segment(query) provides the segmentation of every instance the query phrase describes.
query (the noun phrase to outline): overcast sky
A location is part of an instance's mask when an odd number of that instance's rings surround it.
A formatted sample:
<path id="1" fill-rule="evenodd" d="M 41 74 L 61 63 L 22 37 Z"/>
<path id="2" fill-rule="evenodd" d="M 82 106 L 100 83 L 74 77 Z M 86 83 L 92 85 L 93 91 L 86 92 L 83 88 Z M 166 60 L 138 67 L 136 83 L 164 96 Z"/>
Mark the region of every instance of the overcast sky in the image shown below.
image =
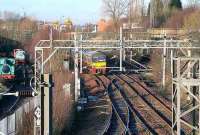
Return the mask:
<path id="1" fill-rule="evenodd" d="M 77 24 L 82 24 L 88 22 L 95 22 L 100 18 L 104 17 L 102 13 L 101 12 L 102 5 L 101 0 L 0 0 L 0 11 L 5 11 L 5 10 L 14 12 L 19 13 L 22 15 L 24 11 L 25 11 L 27 15 L 30 15 L 35 17 L 41 20 L 48 20 L 54 21 L 52 20 L 57 20 L 59 21 L 69 17 Z M 184 4 L 185 4 L 187 0 L 182 0 Z M 147 4 L 149 0 L 146 0 Z"/>

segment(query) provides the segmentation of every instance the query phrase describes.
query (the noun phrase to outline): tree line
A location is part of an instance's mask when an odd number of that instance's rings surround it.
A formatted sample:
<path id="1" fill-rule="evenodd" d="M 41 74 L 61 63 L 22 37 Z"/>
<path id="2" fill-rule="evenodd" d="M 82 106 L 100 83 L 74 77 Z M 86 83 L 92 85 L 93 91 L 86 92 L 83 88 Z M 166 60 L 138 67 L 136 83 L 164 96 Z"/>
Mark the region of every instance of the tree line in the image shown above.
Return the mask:
<path id="1" fill-rule="evenodd" d="M 131 21 L 134 22 L 141 24 L 145 21 L 148 21 L 148 27 L 163 27 L 167 21 L 176 14 L 183 11 L 183 5 L 181 0 L 150 0 L 150 2 L 147 7 L 145 6 L 144 1 L 145 0 L 102 0 L 103 4 L 103 13 L 109 17 L 112 21 L 113 23 L 113 27 L 114 31 L 118 31 L 120 24 L 120 20 L 122 20 L 122 18 L 126 18 L 131 24 Z M 190 1 L 188 4 L 194 9 L 197 4 L 197 0 L 195 0 L 195 2 Z M 136 17 L 139 13 L 140 19 Z M 134 15 L 132 14 L 130 13 L 134 13 Z M 131 9 L 135 8 L 134 9 L 134 10 Z M 198 15 L 193 15 L 196 16 Z"/>

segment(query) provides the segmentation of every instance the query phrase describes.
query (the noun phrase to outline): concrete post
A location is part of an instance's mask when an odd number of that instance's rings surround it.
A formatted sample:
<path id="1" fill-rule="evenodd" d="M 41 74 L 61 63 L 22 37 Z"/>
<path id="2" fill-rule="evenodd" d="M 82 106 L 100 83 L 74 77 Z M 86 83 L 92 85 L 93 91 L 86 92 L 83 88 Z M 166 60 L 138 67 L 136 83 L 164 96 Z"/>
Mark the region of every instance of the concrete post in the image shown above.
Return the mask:
<path id="1" fill-rule="evenodd" d="M 123 27 L 120 27 L 120 71 L 123 71 L 123 38 L 122 31 L 123 33 L 122 28 Z"/>
<path id="2" fill-rule="evenodd" d="M 199 69 L 198 67 L 199 70 L 197 71 L 199 74 L 198 73 L 198 78 L 200 78 L 200 60 L 198 62 Z M 200 85 L 199 85 L 198 89 L 198 93 L 200 93 Z M 200 126 L 200 118 L 199 118 L 198 125 Z M 200 117 L 200 105 L 199 107 L 199 115 Z M 199 128 L 198 132 L 200 133 L 200 128 Z M 200 94 L 199 95 L 199 100 L 200 98 Z"/>
<path id="3" fill-rule="evenodd" d="M 75 60 L 74 64 L 74 68 L 75 82 L 75 101 L 78 101 L 79 91 L 79 80 L 78 73 L 79 75 L 78 66 L 78 59 L 79 55 L 78 48 L 77 36 L 76 33 L 74 39 L 75 39 L 74 43 L 75 41 L 75 48 L 76 46 L 75 51 L 75 58 L 74 62 Z"/>
<path id="4" fill-rule="evenodd" d="M 162 87 L 165 88 L 165 80 L 166 82 L 165 78 L 166 80 L 165 74 L 166 76 L 166 55 L 167 57 L 166 50 L 166 35 L 165 33 L 164 42 L 163 55 L 163 69 L 162 82 Z"/>
<path id="5" fill-rule="evenodd" d="M 126 51 L 127 50 L 123 49 L 123 61 L 127 60 L 126 59 Z"/>
<path id="6" fill-rule="evenodd" d="M 82 50 L 83 52 L 82 45 L 82 34 L 81 36 L 81 40 L 80 38 L 81 44 L 80 57 L 80 73 L 83 73 L 83 54 Z"/>
<path id="7" fill-rule="evenodd" d="M 52 112 L 53 114 L 52 107 L 52 83 L 53 85 L 52 79 L 52 75 L 46 74 L 42 75 L 41 76 L 41 135 L 52 135 L 52 122 L 53 124 L 52 117 Z"/>
<path id="8" fill-rule="evenodd" d="M 130 60 L 132 60 L 133 56 L 133 52 L 134 51 L 130 50 Z"/>

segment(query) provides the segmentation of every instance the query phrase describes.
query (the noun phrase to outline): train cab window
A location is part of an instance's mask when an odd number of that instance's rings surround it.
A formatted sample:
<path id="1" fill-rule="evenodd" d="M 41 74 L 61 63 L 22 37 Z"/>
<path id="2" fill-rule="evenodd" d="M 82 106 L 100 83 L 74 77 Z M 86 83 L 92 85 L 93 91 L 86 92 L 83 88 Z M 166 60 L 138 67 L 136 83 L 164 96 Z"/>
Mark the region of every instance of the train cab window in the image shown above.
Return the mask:
<path id="1" fill-rule="evenodd" d="M 13 61 L 9 59 L 5 59 L 4 64 L 13 65 L 14 65 L 14 62 Z"/>
<path id="2" fill-rule="evenodd" d="M 94 62 L 102 61 L 106 61 L 106 60 L 105 56 L 95 56 L 97 57 L 93 57 L 92 60 Z"/>
<path id="3" fill-rule="evenodd" d="M 105 57 L 93 57 L 92 60 L 92 61 L 96 62 L 94 61 L 105 61 L 106 60 Z"/>

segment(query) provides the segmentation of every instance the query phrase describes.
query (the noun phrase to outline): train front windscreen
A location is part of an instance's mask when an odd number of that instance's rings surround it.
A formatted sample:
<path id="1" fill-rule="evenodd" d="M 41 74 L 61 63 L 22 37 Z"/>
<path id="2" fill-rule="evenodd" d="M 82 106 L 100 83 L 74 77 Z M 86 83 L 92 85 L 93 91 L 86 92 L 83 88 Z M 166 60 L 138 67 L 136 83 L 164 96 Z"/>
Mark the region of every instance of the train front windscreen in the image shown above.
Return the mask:
<path id="1" fill-rule="evenodd" d="M 95 62 L 102 62 L 106 61 L 106 57 L 104 56 L 96 56 L 92 58 L 92 61 Z"/>

